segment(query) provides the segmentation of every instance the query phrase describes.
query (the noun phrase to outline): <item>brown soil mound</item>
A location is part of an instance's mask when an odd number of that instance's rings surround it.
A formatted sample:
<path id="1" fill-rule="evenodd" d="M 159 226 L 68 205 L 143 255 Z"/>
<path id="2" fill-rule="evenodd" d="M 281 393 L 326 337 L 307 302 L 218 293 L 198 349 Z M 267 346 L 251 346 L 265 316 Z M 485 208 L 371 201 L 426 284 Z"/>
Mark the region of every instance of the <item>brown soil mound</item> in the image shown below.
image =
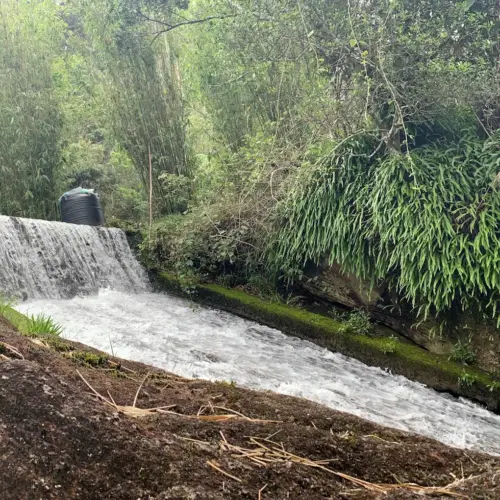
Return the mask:
<path id="1" fill-rule="evenodd" d="M 413 498 L 431 495 L 443 498 L 455 494 L 472 498 L 500 498 L 500 460 L 486 455 L 453 449 L 431 440 L 384 428 L 355 417 L 300 399 L 242 389 L 230 385 L 184 379 L 146 366 L 107 357 L 87 347 L 62 341 L 33 340 L 20 336 L 0 318 L 0 499 L 234 499 Z"/>

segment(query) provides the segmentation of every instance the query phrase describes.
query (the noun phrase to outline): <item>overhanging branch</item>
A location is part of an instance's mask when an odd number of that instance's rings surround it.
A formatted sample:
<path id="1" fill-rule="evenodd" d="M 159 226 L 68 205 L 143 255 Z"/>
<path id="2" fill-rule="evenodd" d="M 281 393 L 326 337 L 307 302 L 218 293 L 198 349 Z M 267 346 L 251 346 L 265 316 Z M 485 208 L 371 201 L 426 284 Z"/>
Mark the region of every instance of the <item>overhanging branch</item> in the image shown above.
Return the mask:
<path id="1" fill-rule="evenodd" d="M 166 27 L 155 33 L 155 36 L 152 43 L 161 35 L 163 34 L 184 26 L 199 24 L 207 22 L 214 20 L 220 20 L 237 17 L 237 14 L 219 15 L 208 16 L 204 18 L 188 20 L 187 19 L 181 22 L 173 24 L 162 20 L 152 18 L 140 11 L 137 13 L 143 18 L 148 21 L 156 23 Z"/>

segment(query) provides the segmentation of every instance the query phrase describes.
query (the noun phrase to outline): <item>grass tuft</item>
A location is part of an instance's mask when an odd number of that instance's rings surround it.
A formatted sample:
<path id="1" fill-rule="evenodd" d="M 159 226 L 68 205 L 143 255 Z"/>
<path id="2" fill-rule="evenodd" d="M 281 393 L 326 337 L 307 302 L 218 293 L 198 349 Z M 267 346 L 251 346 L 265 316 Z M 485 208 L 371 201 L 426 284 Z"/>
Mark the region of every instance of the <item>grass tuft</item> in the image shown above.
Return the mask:
<path id="1" fill-rule="evenodd" d="M 32 315 L 27 317 L 26 328 L 26 334 L 33 336 L 41 335 L 60 336 L 63 332 L 63 328 L 59 325 L 50 317 L 43 314 L 44 313 L 40 313 L 36 315 Z"/>

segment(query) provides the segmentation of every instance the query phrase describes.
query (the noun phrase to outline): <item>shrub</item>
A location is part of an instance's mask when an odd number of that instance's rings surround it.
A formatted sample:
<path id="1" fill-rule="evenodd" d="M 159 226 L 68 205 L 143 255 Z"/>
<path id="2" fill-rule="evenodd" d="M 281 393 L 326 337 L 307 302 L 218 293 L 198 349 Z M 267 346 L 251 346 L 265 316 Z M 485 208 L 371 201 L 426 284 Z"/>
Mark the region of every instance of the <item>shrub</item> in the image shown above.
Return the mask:
<path id="1" fill-rule="evenodd" d="M 459 376 L 458 381 L 459 385 L 463 387 L 470 387 L 474 385 L 477 381 L 477 376 L 473 375 L 464 372 Z"/>
<path id="2" fill-rule="evenodd" d="M 143 195 L 139 190 L 122 186 L 118 186 L 113 197 L 113 203 L 105 215 L 113 217 L 121 221 L 133 221 L 135 222 L 145 220 L 148 212 L 148 204 Z"/>
<path id="3" fill-rule="evenodd" d="M 163 173 L 158 178 L 161 183 L 171 212 L 176 213 L 187 211 L 191 188 L 191 181 L 187 176 L 168 173 Z"/>
<path id="4" fill-rule="evenodd" d="M 381 351 L 385 354 L 391 354 L 395 352 L 399 340 L 396 336 L 392 335 L 386 342 L 383 346 Z"/>
<path id="5" fill-rule="evenodd" d="M 347 331 L 358 334 L 363 335 L 369 335 L 373 330 L 373 325 L 370 320 L 370 315 L 366 311 L 359 309 L 361 310 L 355 310 L 342 317 L 343 326 Z"/>
<path id="6" fill-rule="evenodd" d="M 490 392 L 494 392 L 500 390 L 500 383 L 499 381 L 496 381 L 492 382 L 487 386 Z"/>
<path id="7" fill-rule="evenodd" d="M 249 277 L 259 265 L 258 260 L 260 242 L 257 236 L 258 230 L 246 226 L 246 214 L 237 213 L 233 203 L 227 204 L 222 203 L 192 209 L 188 214 L 167 216 L 154 225 L 151 235 L 142 245 L 142 258 L 153 267 L 172 270 L 182 279 L 192 277 L 215 277 L 229 273 L 236 278 Z"/>

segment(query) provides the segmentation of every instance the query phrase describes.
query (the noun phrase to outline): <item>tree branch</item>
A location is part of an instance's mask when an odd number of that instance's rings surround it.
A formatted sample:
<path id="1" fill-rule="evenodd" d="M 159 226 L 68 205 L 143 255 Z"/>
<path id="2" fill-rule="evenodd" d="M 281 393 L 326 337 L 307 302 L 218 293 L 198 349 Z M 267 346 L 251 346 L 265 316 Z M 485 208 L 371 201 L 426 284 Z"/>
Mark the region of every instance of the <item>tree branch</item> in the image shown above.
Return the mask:
<path id="1" fill-rule="evenodd" d="M 199 19 L 187 20 L 174 24 L 169 23 L 158 19 L 154 19 L 146 15 L 142 12 L 138 10 L 138 14 L 145 19 L 151 22 L 157 23 L 167 27 L 159 33 L 163 33 L 171 31 L 175 29 L 183 26 L 197 24 L 207 22 L 213 20 L 219 20 L 236 17 L 238 14 L 219 15 L 207 16 L 209 17 Z"/>

